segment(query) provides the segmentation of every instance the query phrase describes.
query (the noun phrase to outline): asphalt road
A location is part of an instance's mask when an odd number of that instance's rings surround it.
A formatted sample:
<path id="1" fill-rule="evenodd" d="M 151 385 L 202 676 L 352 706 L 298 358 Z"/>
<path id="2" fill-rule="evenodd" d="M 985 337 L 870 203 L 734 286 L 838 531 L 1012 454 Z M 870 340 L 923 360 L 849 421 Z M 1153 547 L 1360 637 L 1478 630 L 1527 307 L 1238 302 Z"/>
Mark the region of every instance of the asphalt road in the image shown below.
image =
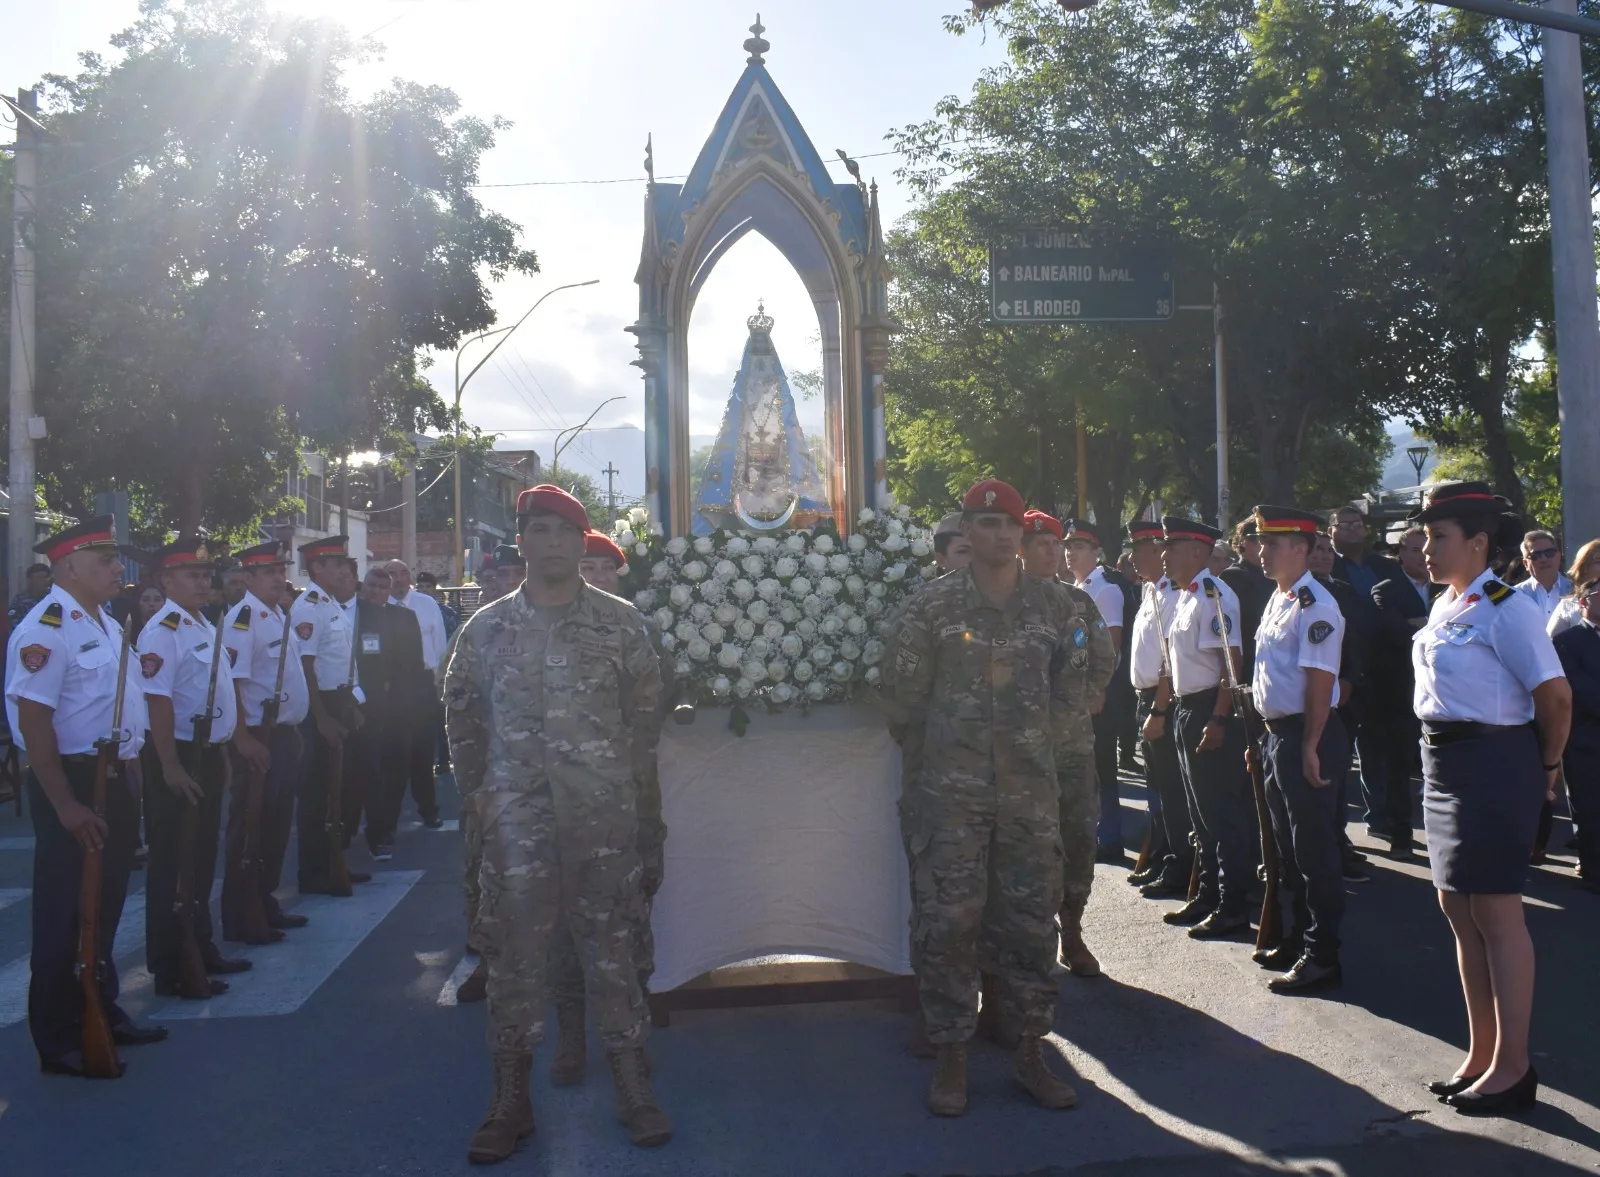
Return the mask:
<path id="1" fill-rule="evenodd" d="M 680 1013 L 652 1039 L 657 1090 L 678 1128 L 672 1144 L 649 1152 L 631 1149 L 613 1117 L 609 1079 L 592 1036 L 588 1085 L 556 1091 L 544 1080 L 548 1047 L 535 1062 L 536 1138 L 501 1171 L 581 1177 L 691 1173 L 697 1177 L 902 1177 L 1086 1174 L 1203 1177 L 1242 1174 L 1580 1174 L 1600 1166 L 1600 1021 L 1594 1017 L 1599 898 L 1576 890 L 1565 864 L 1537 872 L 1528 909 L 1541 969 L 1534 1033 L 1543 1103 L 1522 1121 L 1467 1121 L 1433 1101 L 1421 1084 L 1455 1069 L 1466 1038 L 1450 943 L 1423 866 L 1373 861 L 1373 883 L 1350 887 L 1344 988 L 1325 998 L 1274 997 L 1242 944 L 1198 944 L 1158 921 L 1169 905 L 1140 900 L 1116 869 L 1100 866 L 1086 931 L 1108 974 L 1097 981 L 1063 978 L 1057 1030 L 1082 1100 L 1074 1112 L 1039 1111 L 1008 1080 L 1006 1056 L 991 1046 L 975 1047 L 968 1116 L 936 1121 L 921 1105 L 930 1067 L 902 1052 L 908 1018 L 876 1003 Z M 393 862 L 353 901 L 291 897 L 314 921 L 285 944 L 250 951 L 259 966 L 224 997 L 197 1006 L 153 997 L 137 925 L 123 935 L 126 1006 L 172 1028 L 167 1043 L 124 1051 L 130 1070 L 121 1082 L 95 1083 L 40 1076 L 17 1002 L 26 978 L 30 829 L 7 809 L 0 821 L 0 1173 L 3 1177 L 443 1175 L 476 1172 L 463 1157 L 491 1090 L 481 1007 L 440 1004 L 462 956 L 458 833 L 405 830 Z"/>

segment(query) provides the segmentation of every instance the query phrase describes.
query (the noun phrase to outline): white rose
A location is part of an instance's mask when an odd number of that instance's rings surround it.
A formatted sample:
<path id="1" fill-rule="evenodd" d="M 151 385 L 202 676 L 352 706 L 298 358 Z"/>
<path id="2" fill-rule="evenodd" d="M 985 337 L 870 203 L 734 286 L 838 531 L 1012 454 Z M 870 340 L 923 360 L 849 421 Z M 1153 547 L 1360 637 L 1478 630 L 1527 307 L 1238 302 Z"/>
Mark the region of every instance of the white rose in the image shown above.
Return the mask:
<path id="1" fill-rule="evenodd" d="M 641 612 L 649 612 L 656 607 L 657 599 L 657 594 L 655 590 L 646 588 L 636 593 L 634 603 Z"/>
<path id="2" fill-rule="evenodd" d="M 796 692 L 788 683 L 780 682 L 772 688 L 771 699 L 778 704 L 786 704 L 792 701 L 795 697 Z"/>
<path id="3" fill-rule="evenodd" d="M 881 554 L 874 550 L 870 550 L 862 556 L 860 566 L 864 575 L 868 577 L 876 576 L 883 566 L 884 560 Z"/>
<path id="4" fill-rule="evenodd" d="M 834 649 L 825 643 L 819 643 L 811 649 L 808 655 L 811 662 L 818 667 L 827 666 L 833 659 Z"/>
<path id="5" fill-rule="evenodd" d="M 750 602 L 745 608 L 745 615 L 757 624 L 764 624 L 770 616 L 770 607 L 765 601 L 757 599 Z"/>
<path id="6" fill-rule="evenodd" d="M 753 578 L 759 578 L 765 570 L 767 561 L 760 555 L 753 553 L 744 557 L 740 564 L 745 574 Z"/>
<path id="7" fill-rule="evenodd" d="M 821 553 L 825 555 L 834 551 L 836 544 L 833 538 L 829 535 L 824 533 L 816 536 L 813 541 L 813 549 L 817 552 Z"/>
<path id="8" fill-rule="evenodd" d="M 794 625 L 801 617 L 800 609 L 791 601 L 783 601 L 779 607 L 779 618 L 785 625 Z"/>
<path id="9" fill-rule="evenodd" d="M 682 573 L 687 580 L 697 582 L 703 580 L 707 574 L 707 569 L 705 564 L 697 560 L 689 562 L 683 566 Z"/>
<path id="10" fill-rule="evenodd" d="M 846 601 L 840 601 L 835 604 L 833 612 L 843 621 L 847 621 L 852 617 L 856 615 L 856 609 L 852 604 Z"/>
<path id="11" fill-rule="evenodd" d="M 725 550 L 730 557 L 738 557 L 750 550 L 750 542 L 742 536 L 735 536 L 729 540 L 725 546 Z"/>
<path id="12" fill-rule="evenodd" d="M 771 641 L 780 641 L 785 635 L 785 625 L 777 619 L 770 619 L 764 623 L 762 631 L 764 637 Z"/>
<path id="13" fill-rule="evenodd" d="M 806 543 L 804 536 L 797 534 L 792 534 L 784 540 L 784 546 L 789 552 L 797 554 L 801 553 L 805 551 Z"/>
<path id="14" fill-rule="evenodd" d="M 766 680 L 767 674 L 765 665 L 761 662 L 753 660 L 747 660 L 741 666 L 740 670 L 742 677 L 753 683 L 759 683 Z"/>
<path id="15" fill-rule="evenodd" d="M 687 643 L 693 641 L 695 637 L 699 636 L 699 629 L 692 621 L 686 620 L 677 624 L 673 631 L 680 640 Z"/>
<path id="16" fill-rule="evenodd" d="M 655 583 L 663 583 L 672 579 L 674 572 L 673 566 L 667 561 L 658 561 L 651 568 L 651 580 Z"/>
<path id="17" fill-rule="evenodd" d="M 674 673 L 679 680 L 687 680 L 693 672 L 692 662 L 686 657 L 679 657 L 674 664 Z"/>
<path id="18" fill-rule="evenodd" d="M 730 643 L 723 643 L 719 649 L 717 655 L 718 665 L 727 668 L 737 667 L 742 660 L 743 651 Z"/>
<path id="19" fill-rule="evenodd" d="M 827 685 L 822 679 L 814 679 L 806 684 L 806 696 L 813 701 L 822 701 L 827 696 Z"/>
<path id="20" fill-rule="evenodd" d="M 714 647 L 724 641 L 726 637 L 726 631 L 722 625 L 713 622 L 707 624 L 700 629 L 700 636 Z"/>
<path id="21" fill-rule="evenodd" d="M 731 689 L 732 685 L 730 681 L 726 676 L 718 675 L 712 681 L 711 687 L 714 694 L 720 697 L 728 695 Z"/>
<path id="22" fill-rule="evenodd" d="M 775 561 L 773 570 L 776 576 L 782 579 L 788 579 L 795 576 L 799 570 L 799 563 L 792 556 L 782 556 Z"/>
<path id="23" fill-rule="evenodd" d="M 926 558 L 930 552 L 930 545 L 920 538 L 913 541 L 910 548 L 911 554 L 918 559 Z"/>
<path id="24" fill-rule="evenodd" d="M 816 621 L 808 617 L 803 617 L 795 623 L 795 631 L 802 639 L 809 640 L 814 637 L 817 631 Z"/>
<path id="25" fill-rule="evenodd" d="M 818 585 L 818 591 L 821 595 L 831 598 L 837 596 L 842 586 L 838 580 L 831 576 L 823 576 Z"/>
<path id="26" fill-rule="evenodd" d="M 724 602 L 714 606 L 713 615 L 716 622 L 724 626 L 733 624 L 739 616 L 739 612 L 736 606 L 729 602 Z"/>
<path id="27" fill-rule="evenodd" d="M 904 531 L 904 525 L 900 519 L 893 518 L 888 521 L 887 528 L 888 532 L 892 535 L 901 535 Z"/>
<path id="28" fill-rule="evenodd" d="M 638 528 L 645 526 L 648 522 L 648 513 L 641 507 L 636 507 L 629 510 L 627 518 L 629 522 L 633 527 Z"/>
<path id="29" fill-rule="evenodd" d="M 701 638 L 696 638 L 687 643 L 686 651 L 691 659 L 698 662 L 705 662 L 711 655 L 711 645 Z"/>
<path id="30" fill-rule="evenodd" d="M 757 634 L 749 640 L 748 652 L 752 656 L 759 659 L 765 659 L 771 651 L 771 640 L 762 634 Z"/>
<path id="31" fill-rule="evenodd" d="M 717 580 L 726 582 L 734 579 L 738 572 L 738 568 L 731 560 L 721 559 L 716 562 L 713 570 L 713 574 Z"/>
<path id="32" fill-rule="evenodd" d="M 756 587 L 757 593 L 765 602 L 776 602 L 782 595 L 782 585 L 778 580 L 771 578 L 765 578 L 757 582 Z"/>
<path id="33" fill-rule="evenodd" d="M 827 557 L 818 551 L 806 554 L 805 565 L 808 571 L 814 574 L 820 574 L 825 572 L 827 567 Z"/>
<path id="34" fill-rule="evenodd" d="M 740 618 L 734 625 L 734 631 L 741 640 L 748 641 L 756 635 L 756 625 L 747 618 Z"/>
<path id="35" fill-rule="evenodd" d="M 859 575 L 851 574 L 844 580 L 846 591 L 853 597 L 860 597 L 866 590 L 865 581 Z"/>
<path id="36" fill-rule="evenodd" d="M 755 595 L 755 586 L 747 579 L 741 577 L 732 583 L 731 590 L 735 598 L 742 602 L 749 602 Z"/>
<path id="37" fill-rule="evenodd" d="M 828 559 L 828 568 L 831 573 L 838 576 L 843 576 L 851 570 L 851 562 L 849 557 L 843 553 L 836 553 Z"/>
<path id="38" fill-rule="evenodd" d="M 819 595 L 814 594 L 805 598 L 801 604 L 802 611 L 808 617 L 814 619 L 819 618 L 826 611 L 827 605 L 826 600 Z"/>
<path id="39" fill-rule="evenodd" d="M 852 616 L 846 622 L 846 629 L 851 635 L 858 636 L 864 635 L 868 629 L 865 619 L 859 616 Z"/>
<path id="40" fill-rule="evenodd" d="M 669 652 L 675 649 L 678 643 L 678 639 L 671 633 L 662 633 L 659 638 L 660 643 L 663 650 Z"/>
<path id="41" fill-rule="evenodd" d="M 626 548 L 636 543 L 638 539 L 631 530 L 625 530 L 617 537 L 616 541 L 620 547 Z"/>
<path id="42" fill-rule="evenodd" d="M 772 659 L 766 665 L 767 676 L 774 682 L 781 682 L 789 675 L 789 666 L 787 662 L 781 659 Z"/>
<path id="43" fill-rule="evenodd" d="M 705 535 L 697 538 L 693 541 L 693 546 L 696 553 L 703 556 L 711 554 L 714 548 L 713 540 Z"/>
<path id="44" fill-rule="evenodd" d="M 815 669 L 810 661 L 798 661 L 793 669 L 793 676 L 796 681 L 802 683 L 808 682 L 814 677 Z"/>
<path id="45" fill-rule="evenodd" d="M 876 597 L 870 597 L 865 604 L 864 609 L 865 615 L 870 618 L 875 618 L 883 614 L 886 606 L 883 600 Z"/>
<path id="46" fill-rule="evenodd" d="M 858 522 L 865 523 L 873 521 L 876 517 L 876 513 L 870 508 L 862 508 L 858 514 Z"/>
<path id="47" fill-rule="evenodd" d="M 837 616 L 830 614 L 822 619 L 819 625 L 820 632 L 825 636 L 836 637 L 845 631 L 845 622 Z"/>
<path id="48" fill-rule="evenodd" d="M 847 638 L 839 644 L 839 654 L 842 659 L 852 663 L 860 660 L 862 653 L 862 647 L 854 641 Z"/>
<path id="49" fill-rule="evenodd" d="M 665 545 L 665 550 L 671 557 L 682 557 L 688 550 L 689 545 L 687 539 L 680 536 L 669 539 Z"/>
<path id="50" fill-rule="evenodd" d="M 868 638 L 866 649 L 861 651 L 861 660 L 869 666 L 874 666 L 883 661 L 883 655 L 890 648 L 875 638 Z"/>
<path id="51" fill-rule="evenodd" d="M 867 546 L 867 538 L 859 533 L 853 533 L 847 541 L 847 546 L 851 552 L 858 553 L 864 551 Z"/>
<path id="52" fill-rule="evenodd" d="M 831 674 L 834 679 L 839 682 L 848 682 L 852 674 L 852 667 L 848 662 L 840 660 L 833 663 L 831 669 Z"/>
<path id="53" fill-rule="evenodd" d="M 654 612 L 652 618 L 658 629 L 665 632 L 673 628 L 676 621 L 676 616 L 670 608 L 663 607 Z"/>
<path id="54" fill-rule="evenodd" d="M 698 586 L 698 591 L 701 598 L 713 604 L 720 602 L 725 598 L 727 587 L 724 582 L 712 578 L 702 581 Z"/>
<path id="55" fill-rule="evenodd" d="M 871 666 L 867 670 L 864 677 L 866 682 L 870 685 L 877 685 L 881 680 L 881 672 L 879 667 L 875 666 Z"/>
<path id="56" fill-rule="evenodd" d="M 798 576 L 790 583 L 789 588 L 790 595 L 797 599 L 803 599 L 811 594 L 813 587 L 809 578 L 802 576 Z"/>
<path id="57" fill-rule="evenodd" d="M 752 682 L 745 678 L 740 678 L 734 685 L 734 693 L 740 698 L 747 698 L 753 693 L 755 686 Z"/>
<path id="58" fill-rule="evenodd" d="M 804 640 L 797 634 L 787 634 L 780 640 L 780 648 L 783 654 L 790 658 L 798 658 L 804 651 Z"/>
<path id="59" fill-rule="evenodd" d="M 761 536 L 755 540 L 753 546 L 755 551 L 764 554 L 769 554 L 778 550 L 779 545 L 777 540 L 771 536 Z"/>
<path id="60" fill-rule="evenodd" d="M 911 514 L 909 506 L 901 504 L 896 506 L 894 509 L 897 516 L 902 519 L 909 519 Z"/>
<path id="61" fill-rule="evenodd" d="M 885 539 L 881 545 L 884 551 L 892 553 L 898 552 L 908 546 L 905 538 L 901 535 L 892 534 Z"/>
<path id="62" fill-rule="evenodd" d="M 884 573 L 885 580 L 889 582 L 897 582 L 903 580 L 906 570 L 904 564 L 895 564 L 886 569 Z"/>
<path id="63" fill-rule="evenodd" d="M 689 616 L 698 626 L 702 626 L 713 619 L 713 607 L 704 601 L 694 603 L 690 608 Z"/>
<path id="64" fill-rule="evenodd" d="M 872 582 L 868 587 L 868 592 L 871 597 L 876 598 L 884 598 L 886 591 L 885 586 L 880 582 Z"/>
<path id="65" fill-rule="evenodd" d="M 689 585 L 677 584 L 672 586 L 669 592 L 669 601 L 675 609 L 683 609 L 688 607 L 693 599 L 693 590 Z"/>
<path id="66" fill-rule="evenodd" d="M 650 551 L 648 543 L 638 542 L 633 549 L 636 556 L 643 558 L 648 556 Z"/>

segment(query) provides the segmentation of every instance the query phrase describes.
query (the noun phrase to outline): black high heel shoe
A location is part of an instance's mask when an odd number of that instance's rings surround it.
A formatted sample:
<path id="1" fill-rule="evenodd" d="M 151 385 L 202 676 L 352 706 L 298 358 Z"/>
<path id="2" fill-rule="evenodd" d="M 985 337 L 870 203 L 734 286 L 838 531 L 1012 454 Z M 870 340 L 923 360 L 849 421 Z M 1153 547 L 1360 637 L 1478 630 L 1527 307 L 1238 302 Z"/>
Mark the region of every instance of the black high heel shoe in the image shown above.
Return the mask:
<path id="1" fill-rule="evenodd" d="M 1525 1075 L 1509 1088 L 1497 1093 L 1483 1094 L 1468 1089 L 1446 1098 L 1445 1102 L 1456 1109 L 1459 1114 L 1475 1116 L 1500 1115 L 1530 1108 L 1537 1103 L 1538 1077 L 1531 1065 Z"/>
<path id="2" fill-rule="evenodd" d="M 1431 1081 L 1426 1084 L 1427 1089 L 1442 1100 L 1465 1090 L 1483 1076 L 1481 1072 L 1474 1075 L 1463 1076 L 1447 1080 Z"/>

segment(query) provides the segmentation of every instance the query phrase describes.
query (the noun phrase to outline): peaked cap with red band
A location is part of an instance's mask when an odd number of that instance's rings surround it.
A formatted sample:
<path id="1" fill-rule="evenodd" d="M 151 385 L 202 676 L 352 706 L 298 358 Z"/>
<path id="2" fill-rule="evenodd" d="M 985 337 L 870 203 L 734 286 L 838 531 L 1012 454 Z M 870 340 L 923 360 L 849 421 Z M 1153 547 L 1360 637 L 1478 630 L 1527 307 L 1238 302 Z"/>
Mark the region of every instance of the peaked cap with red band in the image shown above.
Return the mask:
<path id="1" fill-rule="evenodd" d="M 1138 519 L 1128 521 L 1126 529 L 1130 544 L 1148 540 L 1158 542 L 1163 540 L 1165 534 L 1161 523 L 1157 521 Z"/>
<path id="2" fill-rule="evenodd" d="M 1041 511 L 1035 509 L 1031 509 L 1024 513 L 1023 521 L 1025 532 L 1025 537 L 1037 534 L 1053 534 L 1058 540 L 1064 538 L 1064 531 L 1063 524 L 1055 518 Z"/>
<path id="3" fill-rule="evenodd" d="M 285 565 L 289 562 L 283 545 L 275 541 L 271 541 L 241 550 L 237 555 L 238 565 L 243 568 L 259 567 L 275 565 Z"/>
<path id="4" fill-rule="evenodd" d="M 621 548 L 609 537 L 597 531 L 589 531 L 585 537 L 585 557 L 611 558 L 620 567 L 626 564 L 626 558 Z"/>
<path id="5" fill-rule="evenodd" d="M 1409 519 L 1422 523 L 1445 519 L 1459 518 L 1465 515 L 1495 514 L 1507 511 L 1510 505 L 1507 500 L 1494 494 L 1487 483 L 1479 481 L 1458 481 L 1438 484 L 1427 489 L 1422 507 L 1408 515 Z"/>
<path id="6" fill-rule="evenodd" d="M 1018 522 L 1025 524 L 1026 509 L 1022 497 L 1016 489 L 1003 481 L 990 479 L 977 482 L 963 495 L 962 506 L 964 511 L 1006 513 Z"/>
<path id="7" fill-rule="evenodd" d="M 1322 522 L 1318 516 L 1312 513 L 1293 508 L 1269 505 L 1257 505 L 1252 516 L 1255 532 L 1260 536 L 1275 534 L 1301 534 L 1314 536 L 1321 530 Z"/>
<path id="8" fill-rule="evenodd" d="M 217 556 L 208 549 L 203 538 L 181 539 L 156 550 L 154 563 L 160 571 L 189 568 L 212 568 Z"/>
<path id="9" fill-rule="evenodd" d="M 557 515 L 585 533 L 592 527 L 583 503 L 566 491 L 554 485 L 542 484 L 519 493 L 516 508 L 517 515 L 523 516 L 535 511 L 545 512 Z"/>
<path id="10" fill-rule="evenodd" d="M 90 519 L 49 537 L 34 546 L 33 551 L 44 556 L 53 563 L 77 551 L 95 548 L 117 548 L 114 515 L 104 515 Z"/>
<path id="11" fill-rule="evenodd" d="M 1214 527 L 1186 518 L 1168 515 L 1162 517 L 1162 527 L 1166 541 L 1192 540 L 1212 545 L 1222 538 L 1222 532 Z"/>
<path id="12" fill-rule="evenodd" d="M 1067 534 L 1066 538 L 1069 543 L 1074 540 L 1086 541 L 1097 547 L 1104 547 L 1095 525 L 1083 520 L 1074 518 L 1066 521 Z"/>
<path id="13" fill-rule="evenodd" d="M 311 541 L 301 546 L 298 551 L 302 559 L 308 563 L 317 559 L 333 557 L 347 557 L 348 535 L 335 535 Z"/>

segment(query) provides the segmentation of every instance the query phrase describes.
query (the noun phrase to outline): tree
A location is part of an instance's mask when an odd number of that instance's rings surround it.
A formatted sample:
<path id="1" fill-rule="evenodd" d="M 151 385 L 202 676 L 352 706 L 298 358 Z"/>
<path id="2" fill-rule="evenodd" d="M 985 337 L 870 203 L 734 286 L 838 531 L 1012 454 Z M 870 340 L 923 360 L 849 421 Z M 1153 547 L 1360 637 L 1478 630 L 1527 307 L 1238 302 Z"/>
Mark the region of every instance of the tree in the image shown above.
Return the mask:
<path id="1" fill-rule="evenodd" d="M 552 464 L 544 473 L 545 481 L 566 490 L 582 502 L 590 518 L 591 526 L 604 530 L 607 513 L 607 500 L 591 476 Z"/>
<path id="2" fill-rule="evenodd" d="M 485 281 L 537 269 L 536 257 L 517 243 L 518 226 L 480 206 L 470 187 L 501 123 L 464 116 L 450 90 L 398 82 L 366 102 L 353 101 L 340 82 L 344 67 L 371 49 L 320 22 L 286 20 L 269 14 L 259 0 L 142 0 L 138 22 L 112 39 L 115 58 L 85 53 L 78 76 L 47 78 L 45 122 L 53 134 L 40 181 L 52 191 L 35 228 L 40 260 L 38 389 L 51 426 L 39 460 L 51 503 L 82 513 L 92 492 L 109 484 L 131 490 L 154 521 L 192 532 L 203 521 L 226 527 L 258 516 L 304 440 L 335 453 L 392 447 L 404 433 L 447 427 L 445 408 L 418 371 L 418 348 L 446 348 L 494 321 Z"/>
<path id="3" fill-rule="evenodd" d="M 1524 511 L 1538 525 L 1559 529 L 1562 517 L 1560 478 L 1559 419 L 1554 367 L 1546 363 L 1527 364 L 1511 375 L 1504 419 L 1500 424 L 1513 466 L 1518 473 L 1516 480 Z M 1472 479 L 1497 483 L 1493 460 L 1475 436 L 1476 421 L 1469 414 L 1456 418 L 1445 418 L 1427 436 L 1437 444 L 1437 464 L 1433 475 L 1441 479 Z"/>

